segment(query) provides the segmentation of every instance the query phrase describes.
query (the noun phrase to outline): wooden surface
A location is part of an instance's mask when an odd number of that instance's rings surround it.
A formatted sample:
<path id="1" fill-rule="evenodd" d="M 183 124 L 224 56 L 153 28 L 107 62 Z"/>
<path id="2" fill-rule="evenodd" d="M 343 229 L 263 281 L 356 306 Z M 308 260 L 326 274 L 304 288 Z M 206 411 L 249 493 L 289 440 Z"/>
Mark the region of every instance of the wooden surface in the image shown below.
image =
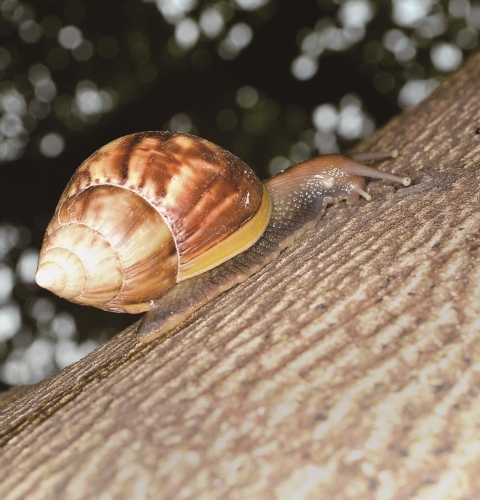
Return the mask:
<path id="1" fill-rule="evenodd" d="M 476 56 L 417 108 L 397 118 L 362 145 L 361 150 L 399 148 L 401 157 L 381 164 L 384 169 L 413 177 L 412 187 L 395 189 L 380 182 L 370 183 L 373 202 L 329 209 L 321 224 L 258 275 L 203 308 L 183 327 L 167 338 L 145 346 L 135 342 L 133 326 L 75 364 L 21 396 L 0 413 L 0 497 L 4 499 L 283 499 L 480 499 L 480 226 L 479 203 L 480 149 L 480 55 Z"/>

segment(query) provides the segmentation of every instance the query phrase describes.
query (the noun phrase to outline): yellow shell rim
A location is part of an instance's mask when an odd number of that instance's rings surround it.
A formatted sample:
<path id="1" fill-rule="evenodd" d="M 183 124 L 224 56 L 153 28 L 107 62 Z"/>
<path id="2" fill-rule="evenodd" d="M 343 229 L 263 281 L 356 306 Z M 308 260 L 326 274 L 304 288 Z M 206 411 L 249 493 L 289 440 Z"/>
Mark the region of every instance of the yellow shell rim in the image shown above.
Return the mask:
<path id="1" fill-rule="evenodd" d="M 270 220 L 271 212 L 271 202 L 270 195 L 264 185 L 262 199 L 259 209 L 255 215 L 228 237 L 185 264 L 178 269 L 177 282 L 180 282 L 198 275 L 214 268 L 246 250 L 259 240 L 262 235 Z"/>

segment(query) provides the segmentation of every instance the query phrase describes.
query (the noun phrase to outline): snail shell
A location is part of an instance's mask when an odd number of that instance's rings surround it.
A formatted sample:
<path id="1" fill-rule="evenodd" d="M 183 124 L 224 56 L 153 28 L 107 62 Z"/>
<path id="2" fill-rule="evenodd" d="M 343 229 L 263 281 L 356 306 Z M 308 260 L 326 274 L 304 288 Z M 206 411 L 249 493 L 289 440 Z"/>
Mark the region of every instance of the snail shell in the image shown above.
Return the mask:
<path id="1" fill-rule="evenodd" d="M 79 167 L 61 197 L 52 220 L 48 226 L 40 254 L 36 280 L 39 285 L 71 301 L 112 311 L 133 313 L 148 311 L 137 331 L 138 340 L 149 342 L 178 325 L 206 303 L 238 283 L 243 282 L 278 256 L 280 252 L 319 222 L 327 204 L 344 200 L 353 205 L 361 196 L 372 199 L 363 189 L 366 176 L 410 184 L 410 180 L 374 169 L 357 162 L 396 156 L 392 153 L 366 153 L 352 156 L 330 155 L 316 157 L 296 165 L 262 183 L 244 162 L 224 149 L 198 137 L 171 132 L 143 132 L 121 138 L 101 148 Z"/>
<path id="2" fill-rule="evenodd" d="M 145 132 L 123 137 L 101 148 L 83 163 L 75 173 L 60 199 L 53 219 L 47 229 L 40 255 L 36 279 L 38 284 L 58 295 L 80 304 L 91 305 L 110 311 L 136 313 L 149 309 L 153 301 L 176 283 L 207 271 L 246 249 L 257 241 L 269 221 L 271 209 L 270 197 L 263 184 L 246 164 L 227 151 L 201 138 L 167 132 Z"/>

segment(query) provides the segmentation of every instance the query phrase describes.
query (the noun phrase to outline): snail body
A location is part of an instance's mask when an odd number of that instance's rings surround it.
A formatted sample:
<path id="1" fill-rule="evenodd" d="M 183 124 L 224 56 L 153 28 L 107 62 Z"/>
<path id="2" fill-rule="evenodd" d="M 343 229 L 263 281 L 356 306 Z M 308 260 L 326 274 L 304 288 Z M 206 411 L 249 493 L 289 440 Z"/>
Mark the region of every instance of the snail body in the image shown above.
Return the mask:
<path id="1" fill-rule="evenodd" d="M 116 312 L 147 312 L 137 332 L 138 340 L 149 342 L 176 326 L 207 302 L 257 272 L 300 236 L 318 223 L 327 204 L 345 199 L 351 205 L 361 197 L 371 198 L 363 189 L 365 175 L 410 185 L 410 180 L 379 171 L 341 155 L 320 156 L 298 164 L 262 183 L 245 163 L 227 151 L 203 139 L 185 134 L 165 132 L 142 132 L 118 139 L 98 150 L 79 167 L 60 198 L 54 216 L 47 229 L 39 258 L 36 280 L 39 285 L 71 301 Z M 386 157 L 391 154 L 357 155 L 357 160 Z"/>

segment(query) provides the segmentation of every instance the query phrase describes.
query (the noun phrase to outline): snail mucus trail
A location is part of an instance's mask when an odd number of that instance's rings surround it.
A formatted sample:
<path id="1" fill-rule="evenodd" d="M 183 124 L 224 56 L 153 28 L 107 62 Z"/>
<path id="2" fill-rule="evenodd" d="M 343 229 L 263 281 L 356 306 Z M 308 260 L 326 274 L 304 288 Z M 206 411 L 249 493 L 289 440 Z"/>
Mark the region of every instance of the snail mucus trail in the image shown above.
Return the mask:
<path id="1" fill-rule="evenodd" d="M 372 199 L 364 190 L 365 177 L 377 178 L 409 185 L 411 180 L 376 170 L 358 162 L 396 156 L 392 153 L 366 153 L 349 156 L 335 155 L 319 156 L 293 166 L 262 183 L 248 166 L 237 157 L 211 142 L 191 135 L 167 132 L 142 132 L 120 138 L 99 149 L 78 168 L 61 197 L 52 220 L 47 228 L 39 259 L 36 280 L 39 285 L 70 301 L 111 311 L 137 313 L 147 311 L 136 334 L 140 341 L 149 342 L 175 327 L 208 302 L 233 286 L 246 280 L 278 256 L 285 248 L 318 223 L 327 204 L 344 200 L 352 205 L 361 197 Z"/>

